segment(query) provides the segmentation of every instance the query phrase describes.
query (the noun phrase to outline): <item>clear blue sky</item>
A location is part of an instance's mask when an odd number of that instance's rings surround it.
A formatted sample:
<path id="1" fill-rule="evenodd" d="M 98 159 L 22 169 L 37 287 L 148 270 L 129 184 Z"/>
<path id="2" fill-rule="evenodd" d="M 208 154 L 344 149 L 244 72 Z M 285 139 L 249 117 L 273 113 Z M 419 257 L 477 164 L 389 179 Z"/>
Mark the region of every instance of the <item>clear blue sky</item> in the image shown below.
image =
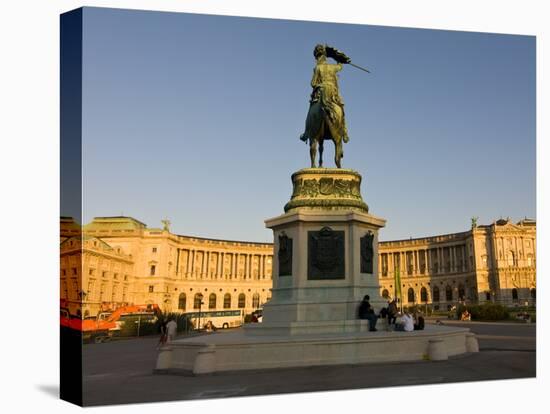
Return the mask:
<path id="1" fill-rule="evenodd" d="M 350 141 L 344 148 L 343 167 L 355 169 L 363 175 L 362 194 L 372 214 L 388 219 L 380 240 L 418 237 L 468 230 L 471 216 L 479 216 L 479 223 L 489 223 L 502 216 L 516 219 L 535 216 L 535 37 L 522 36 L 184 14 L 89 8 L 84 9 L 83 112 L 84 223 L 98 215 L 130 215 L 155 228 L 165 216 L 172 221 L 172 232 L 207 237 L 272 242 L 272 232 L 264 228 L 264 219 L 280 215 L 291 194 L 290 173 L 309 166 L 309 148 L 299 140 L 307 113 L 315 43 L 327 43 L 346 52 L 355 63 L 369 67 L 371 75 L 346 65 L 339 79 L 345 105 Z M 326 146 L 327 166 L 333 166 L 333 144 Z"/>

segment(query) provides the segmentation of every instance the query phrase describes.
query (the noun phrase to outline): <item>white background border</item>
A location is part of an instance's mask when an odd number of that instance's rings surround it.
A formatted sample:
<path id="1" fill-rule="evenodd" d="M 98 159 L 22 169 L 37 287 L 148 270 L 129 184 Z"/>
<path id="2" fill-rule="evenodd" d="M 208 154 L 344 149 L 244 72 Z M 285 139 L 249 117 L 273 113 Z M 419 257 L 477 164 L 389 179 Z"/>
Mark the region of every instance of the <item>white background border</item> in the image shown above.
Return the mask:
<path id="1" fill-rule="evenodd" d="M 0 403 L 6 409 L 35 412 L 72 412 L 78 409 L 54 397 L 58 381 L 58 324 L 59 110 L 59 14 L 83 5 L 90 6 L 127 8 L 384 25 L 537 35 L 537 167 L 538 273 L 537 285 L 539 321 L 537 335 L 538 376 L 536 380 L 505 381 L 315 393 L 168 403 L 116 406 L 101 409 L 137 413 L 161 410 L 165 412 L 209 412 L 270 413 L 293 407 L 297 410 L 324 412 L 342 411 L 425 412 L 442 411 L 446 414 L 485 411 L 519 413 L 534 409 L 544 401 L 543 389 L 548 389 L 548 359 L 543 349 L 548 330 L 542 326 L 547 290 L 548 260 L 543 253 L 548 250 L 547 214 L 542 209 L 548 205 L 548 190 L 544 191 L 542 178 L 548 170 L 543 161 L 548 159 L 548 132 L 548 96 L 549 50 L 548 14 L 542 1 L 436 1 L 379 1 L 375 2 L 340 0 L 308 2 L 288 1 L 183 1 L 165 0 L 87 1 L 4 1 L 0 15 L 0 81 L 1 111 L 0 134 L 1 142 L 0 161 L 2 233 L 0 237 L 2 331 L 0 359 L 0 371 L 3 378 Z"/>

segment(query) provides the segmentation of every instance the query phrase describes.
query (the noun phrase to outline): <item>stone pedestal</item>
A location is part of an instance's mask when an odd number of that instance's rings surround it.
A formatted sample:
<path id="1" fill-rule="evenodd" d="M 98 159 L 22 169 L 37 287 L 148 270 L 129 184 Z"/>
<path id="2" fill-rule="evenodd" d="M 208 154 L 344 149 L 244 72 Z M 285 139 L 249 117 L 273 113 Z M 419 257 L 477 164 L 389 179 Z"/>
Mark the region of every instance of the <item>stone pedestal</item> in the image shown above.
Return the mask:
<path id="1" fill-rule="evenodd" d="M 250 334 L 291 334 L 357 332 L 369 330 L 366 321 L 359 321 L 357 317 L 358 305 L 367 293 L 376 312 L 387 303 L 381 298 L 378 277 L 378 230 L 385 226 L 385 220 L 368 214 L 368 207 L 362 199 L 360 191 L 361 176 L 352 170 L 314 168 L 301 170 L 292 175 L 293 187 L 292 197 L 285 207 L 286 214 L 266 220 L 266 226 L 274 231 L 274 253 L 272 298 L 264 307 L 262 327 L 249 328 Z"/>
<path id="2" fill-rule="evenodd" d="M 173 341 L 159 354 L 156 373 L 180 373 L 200 375 L 226 371 L 326 365 L 422 360 L 427 358 L 438 360 L 465 353 L 467 345 L 473 352 L 475 344 L 467 329 L 427 325 L 425 331 L 403 332 L 386 332 L 385 320 L 377 323 L 378 332 L 369 332 L 369 321 L 357 319 L 358 305 L 367 293 L 376 312 L 387 303 L 381 298 L 378 277 L 378 230 L 385 226 L 385 220 L 371 215 L 360 193 L 361 176 L 352 170 L 332 169 L 303 169 L 292 175 L 293 191 L 291 199 L 285 206 L 285 214 L 265 221 L 266 226 L 274 231 L 274 253 L 272 298 L 264 307 L 263 322 L 247 324 L 241 329 Z"/>

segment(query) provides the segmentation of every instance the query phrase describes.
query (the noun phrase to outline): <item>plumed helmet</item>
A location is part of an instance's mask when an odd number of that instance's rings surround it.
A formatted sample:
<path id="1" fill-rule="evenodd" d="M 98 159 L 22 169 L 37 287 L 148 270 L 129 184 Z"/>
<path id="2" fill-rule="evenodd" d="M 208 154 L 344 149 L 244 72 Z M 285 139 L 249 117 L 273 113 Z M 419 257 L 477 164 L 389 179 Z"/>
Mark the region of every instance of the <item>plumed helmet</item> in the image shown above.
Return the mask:
<path id="1" fill-rule="evenodd" d="M 326 53 L 325 46 L 321 44 L 317 44 L 314 49 L 313 54 L 315 58 L 317 58 L 322 55 L 325 55 L 326 57 Z"/>

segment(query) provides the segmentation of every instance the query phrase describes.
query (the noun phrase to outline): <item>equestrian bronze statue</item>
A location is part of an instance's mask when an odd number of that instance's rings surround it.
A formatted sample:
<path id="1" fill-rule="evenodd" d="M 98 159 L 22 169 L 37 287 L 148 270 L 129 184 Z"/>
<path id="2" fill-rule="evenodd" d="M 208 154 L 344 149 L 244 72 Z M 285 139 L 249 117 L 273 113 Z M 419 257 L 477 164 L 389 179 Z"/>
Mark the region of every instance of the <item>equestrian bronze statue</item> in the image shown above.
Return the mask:
<path id="1" fill-rule="evenodd" d="M 335 164 L 340 169 L 343 156 L 343 144 L 349 141 L 345 117 L 343 100 L 339 92 L 338 79 L 338 72 L 342 70 L 344 64 L 349 64 L 367 72 L 368 70 L 351 63 L 351 59 L 339 50 L 326 45 L 317 44 L 314 50 L 314 55 L 316 62 L 311 82 L 312 90 L 309 109 L 306 120 L 305 131 L 299 138 L 305 142 L 309 141 L 310 148 L 311 168 L 316 168 L 317 146 L 319 150 L 319 167 L 322 167 L 323 144 L 325 140 L 333 140 L 335 147 Z M 331 58 L 337 62 L 336 64 L 327 62 L 327 58 Z"/>

